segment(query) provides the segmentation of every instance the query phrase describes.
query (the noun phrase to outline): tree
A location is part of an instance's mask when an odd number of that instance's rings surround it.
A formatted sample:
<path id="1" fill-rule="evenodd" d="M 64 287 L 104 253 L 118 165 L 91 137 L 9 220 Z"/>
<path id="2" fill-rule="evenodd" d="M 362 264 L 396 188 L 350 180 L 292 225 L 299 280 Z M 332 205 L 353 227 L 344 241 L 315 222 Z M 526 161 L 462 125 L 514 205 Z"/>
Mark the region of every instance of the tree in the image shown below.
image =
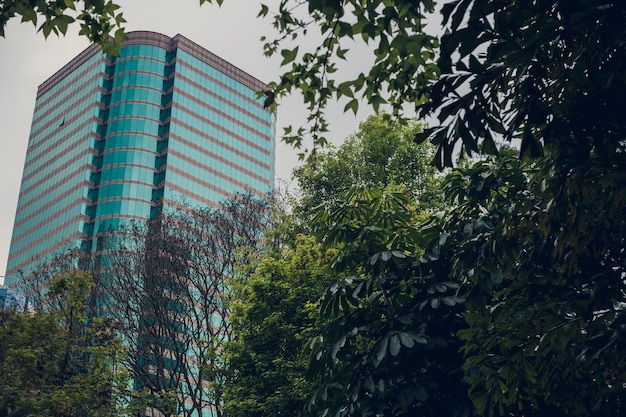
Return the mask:
<path id="1" fill-rule="evenodd" d="M 466 315 L 470 325 L 467 367 L 478 365 L 487 373 L 472 382 L 474 393 L 492 414 L 508 408 L 510 413 L 549 412 L 552 406 L 569 415 L 621 415 L 624 399 L 617 388 L 625 383 L 618 347 L 623 344 L 623 293 L 626 198 L 621 180 L 626 174 L 624 124 L 619 122 L 626 79 L 611 75 L 624 71 L 626 34 L 620 22 L 626 14 L 625 4 L 593 1 L 510 2 L 506 4 L 486 1 L 450 3 L 443 11 L 452 33 L 442 39 L 443 58 L 439 65 L 444 76 L 431 87 L 431 101 L 423 111 L 440 111 L 440 117 L 450 117 L 451 134 L 437 129 L 432 132 L 442 145 L 453 146 L 455 134 L 468 150 L 494 151 L 490 138 L 498 134 L 506 139 L 519 138 L 521 156 L 540 158 L 526 173 L 529 187 L 498 218 L 488 240 L 483 243 L 485 259 L 494 269 L 478 268 L 475 256 L 462 263 L 476 272 L 469 280 L 478 289 L 489 285 L 493 272 L 508 278 L 499 290 L 487 298 L 488 314 L 480 303 Z M 505 386 L 501 393 L 490 389 L 490 383 Z M 462 80 L 470 84 L 470 90 L 460 91 Z M 494 330 L 489 336 L 479 331 L 487 327 Z M 502 377 L 511 371 L 519 380 Z"/>
<path id="2" fill-rule="evenodd" d="M 624 342 L 624 248 L 626 241 L 626 193 L 625 126 L 622 121 L 626 87 L 624 3 L 593 0 L 563 1 L 559 0 L 537 1 L 453 0 L 439 2 L 445 33 L 440 40 L 424 31 L 425 17 L 435 10 L 435 1 L 283 0 L 272 18 L 280 34 L 265 45 L 267 55 L 281 54 L 286 71 L 273 86 L 277 98 L 292 91 L 301 91 L 311 113 L 306 129 L 287 129 L 285 140 L 298 146 L 307 134 L 317 147 L 326 144 L 324 108 L 329 99 L 347 97 L 346 110 L 357 110 L 359 93 L 374 109 L 386 104 L 399 116 L 406 104 L 417 106 L 419 115 L 437 117 L 440 123 L 415 137 L 420 140 L 430 137 L 438 149 L 434 159 L 438 167 L 452 166 L 457 148 L 468 154 L 497 154 L 500 140 L 518 141 L 522 159 L 535 158 L 535 163 L 511 171 L 511 160 L 494 161 L 457 172 L 457 185 L 448 190 L 460 206 L 451 212 L 433 247 L 440 251 L 448 246 L 454 255 L 447 274 L 468 286 L 467 331 L 459 334 L 467 341 L 465 370 L 476 407 L 484 413 L 496 415 L 538 415 L 558 412 L 570 415 L 620 415 L 623 411 L 623 365 L 619 351 Z M 361 40 L 375 44 L 373 65 L 354 78 L 341 79 L 337 64 L 348 55 L 346 43 Z M 319 48 L 306 52 L 290 42 L 316 32 L 323 38 Z M 510 195 L 511 202 L 502 202 L 501 195 Z M 261 15 L 269 15 L 269 8 L 262 6 Z"/>
<path id="3" fill-rule="evenodd" d="M 263 36 L 266 56 L 281 54 L 286 71 L 273 85 L 277 99 L 293 91 L 300 91 L 310 111 L 308 128 L 286 130 L 284 140 L 298 146 L 305 135 L 311 136 L 315 145 L 324 146 L 328 125 L 324 117 L 324 108 L 330 99 L 348 99 L 345 110 L 357 110 L 360 96 L 376 110 L 386 104 L 399 116 L 408 105 L 413 105 L 421 117 L 436 116 L 442 124 L 428 129 L 421 138 L 431 136 L 438 147 L 437 166 L 452 166 L 456 143 L 461 143 L 465 152 L 497 153 L 496 139 L 521 139 L 522 154 L 539 155 L 545 143 L 564 153 L 589 153 L 593 149 L 608 156 L 623 147 L 620 121 L 625 79 L 621 76 L 624 65 L 624 28 L 621 24 L 626 12 L 622 2 L 608 3 L 596 0 L 534 2 L 521 0 L 504 3 L 492 0 L 397 1 L 375 0 L 281 0 L 276 12 L 262 4 L 259 16 L 270 16 L 278 33 L 276 37 Z M 372 67 L 354 77 L 342 78 L 339 63 L 349 58 L 348 44 L 359 41 L 375 45 Z M 301 50 L 297 42 L 302 36 L 320 35 L 320 46 L 310 51 Z M 439 19 L 436 10 L 443 15 L 443 37 L 428 33 L 425 25 Z"/>
<path id="4" fill-rule="evenodd" d="M 550 193 L 550 184 L 559 181 L 551 176 L 555 171 L 545 159 L 526 163 L 509 157 L 500 157 L 455 172 L 448 183 L 447 194 L 456 200 L 457 206 L 442 225 L 441 233 L 454 234 L 459 242 L 450 264 L 452 278 L 467 286 L 465 319 L 469 327 L 458 332 L 464 344 L 466 378 L 475 404 L 484 415 L 544 415 L 565 414 L 574 416 L 621 415 L 624 405 L 623 386 L 626 376 L 622 371 L 624 363 L 618 349 L 623 345 L 623 277 L 622 258 L 624 243 L 620 219 L 613 223 L 615 235 L 611 236 L 598 226 L 595 239 L 589 239 L 590 232 L 579 227 L 574 239 L 584 239 L 586 249 L 575 248 L 576 241 L 559 242 L 574 237 L 566 230 L 575 219 L 562 220 L 554 227 L 554 211 L 559 212 L 565 203 Z M 611 205 L 601 200 L 612 198 L 604 192 L 595 194 L 591 185 L 587 191 L 596 201 L 585 201 L 580 195 L 570 209 L 589 204 Z M 610 223 L 614 217 L 611 212 L 597 221 Z M 580 181 L 573 175 L 570 181 Z M 456 240 L 448 239 L 445 245 Z"/>
<path id="5" fill-rule="evenodd" d="M 318 153 L 315 158 L 308 161 L 302 166 L 294 169 L 293 176 L 297 180 L 300 191 L 299 201 L 295 208 L 302 213 L 310 212 L 317 205 L 332 205 L 355 184 L 381 185 L 396 184 L 405 185 L 425 209 L 432 209 L 440 206 L 443 198 L 441 191 L 441 178 L 430 163 L 434 155 L 434 148 L 428 143 L 416 144 L 413 137 L 423 129 L 422 123 L 412 121 L 407 124 L 401 124 L 392 120 L 390 115 L 382 113 L 370 117 L 359 125 L 358 131 L 349 137 L 336 149 L 331 149 Z"/>
<path id="6" fill-rule="evenodd" d="M 92 416 L 97 417 L 126 415 L 130 412 L 127 393 L 128 376 L 120 366 L 125 353 L 112 325 L 112 321 L 104 317 L 95 317 L 90 314 L 89 299 L 93 282 L 89 276 L 82 274 L 75 274 L 67 276 L 57 276 L 50 283 L 46 296 L 47 306 L 46 311 L 0 312 L 0 367 L 4 380 L 0 387 L 0 411 L 2 415 L 15 417 L 35 415 L 50 416 Z"/>
<path id="7" fill-rule="evenodd" d="M 461 344 L 455 333 L 464 327 L 462 299 L 458 294 L 460 284 L 449 279 L 447 261 L 451 255 L 443 251 L 435 255 L 424 252 L 425 238 L 417 225 L 428 216 L 419 212 L 408 191 L 400 186 L 390 186 L 385 189 L 355 186 L 346 194 L 341 205 L 318 212 L 315 220 L 325 225 L 317 228 L 325 245 L 340 248 L 334 265 L 337 282 L 327 290 L 322 301 L 322 313 L 327 322 L 320 333 L 310 344 L 309 349 L 313 366 L 317 371 L 319 388 L 310 401 L 320 415 L 353 416 L 392 415 L 397 416 L 444 416 L 475 415 L 475 410 L 467 395 L 467 385 L 463 380 Z"/>
<path id="8" fill-rule="evenodd" d="M 272 56 L 278 54 L 283 58 L 281 64 L 286 70 L 275 83 L 271 84 L 278 104 L 280 97 L 299 90 L 310 113 L 307 126 L 301 128 L 287 127 L 282 139 L 300 149 L 304 136 L 311 136 L 315 148 L 327 145 L 325 134 L 329 129 L 324 112 L 328 101 L 334 98 L 347 100 L 345 110 L 357 111 L 359 104 L 359 93 L 376 111 L 389 104 L 394 114 L 399 114 L 405 103 L 423 104 L 427 97 L 424 93 L 425 86 L 439 76 L 439 70 L 435 62 L 437 38 L 424 32 L 426 12 L 434 12 L 434 0 L 415 1 L 359 0 L 281 0 L 276 11 L 262 4 L 259 16 L 270 16 L 278 33 L 276 37 L 263 36 L 265 55 Z M 349 44 L 360 39 L 365 43 L 373 42 L 377 47 L 373 52 L 374 63 L 369 70 L 347 79 L 341 79 L 340 62 L 349 58 Z M 309 38 L 316 35 L 320 42 L 312 42 L 317 47 L 307 52 L 297 42 L 305 35 Z"/>
<path id="9" fill-rule="evenodd" d="M 420 197 L 424 205 L 419 205 L 415 199 L 412 207 L 426 207 L 435 199 L 435 170 L 427 164 L 432 155 L 431 150 L 426 144 L 416 146 L 412 141 L 414 134 L 422 128 L 417 122 L 405 127 L 394 123 L 386 115 L 376 115 L 362 123 L 358 132 L 338 149 L 318 154 L 315 160 L 293 172 L 301 187 L 301 196 L 292 207 L 295 217 L 279 212 L 274 213 L 283 220 L 274 223 L 276 228 L 266 231 L 266 247 L 257 260 L 248 265 L 240 265 L 232 285 L 234 305 L 232 319 L 235 339 L 226 345 L 230 375 L 225 394 L 225 412 L 232 416 L 246 415 L 267 416 L 279 414 L 314 415 L 319 411 L 315 406 L 306 411 L 305 406 L 318 383 L 306 371 L 308 359 L 303 353 L 311 337 L 318 336 L 326 318 L 319 317 L 317 301 L 327 287 L 338 279 L 331 267 L 336 250 L 333 246 L 322 250 L 312 237 L 293 234 L 294 230 L 310 230 L 313 206 L 335 207 L 342 204 L 343 195 L 348 192 L 354 183 L 380 184 L 406 183 L 411 187 L 410 198 Z M 410 175 L 404 175 L 402 168 L 412 167 Z"/>
<path id="10" fill-rule="evenodd" d="M 72 0 L 56 1 L 40 0 L 36 1 L 20 0 L 11 0 L 0 3 L 0 36 L 4 37 L 7 23 L 10 19 L 20 16 L 22 22 L 32 22 L 36 27 L 43 18 L 37 29 L 47 38 L 51 33 L 65 35 L 69 25 L 75 22 L 79 22 L 81 28 L 79 33 L 94 42 L 102 45 L 105 53 L 116 54 L 122 40 L 126 38 L 122 25 L 125 21 L 117 4 L 110 0 Z"/>
<path id="11" fill-rule="evenodd" d="M 504 4 L 494 1 L 476 1 L 444 2 L 442 9 L 444 24 L 451 32 L 442 37 L 438 64 L 441 74 L 439 80 L 428 87 L 429 102 L 421 109 L 422 114 L 436 112 L 444 125 L 433 130 L 435 141 L 445 149 L 440 162 L 450 163 L 453 144 L 460 140 L 467 152 L 481 151 L 487 153 L 495 153 L 494 138 L 499 136 L 506 140 L 517 138 L 521 140 L 521 154 L 535 157 L 547 152 L 555 162 L 575 163 L 587 159 L 622 159 L 616 154 L 623 148 L 624 126 L 615 122 L 624 99 L 621 94 L 626 81 L 623 77 L 610 77 L 621 72 L 626 63 L 623 47 L 626 40 L 626 33 L 620 22 L 626 14 L 626 7 L 620 2 L 606 4 L 599 1 L 585 0 L 570 2 L 555 0 L 543 2 L 514 1 Z"/>
<path id="12" fill-rule="evenodd" d="M 217 208 L 191 208 L 183 204 L 171 206 L 160 215 L 146 221 L 133 221 L 94 237 L 93 252 L 69 251 L 41 266 L 20 285 L 32 299 L 39 300 L 46 297 L 42 291 L 56 274 L 74 270 L 86 271 L 95 278 L 96 285 L 90 299 L 93 316 L 112 320 L 128 354 L 122 362 L 133 384 L 133 410 L 151 409 L 166 416 L 174 415 L 195 416 L 210 410 L 218 416 L 222 415 L 224 360 L 221 354 L 225 342 L 233 336 L 229 319 L 230 303 L 227 285 L 232 275 L 238 249 L 246 247 L 251 254 L 258 249 L 263 231 L 270 219 L 270 196 L 263 198 L 245 192 L 226 200 Z"/>
<path id="13" fill-rule="evenodd" d="M 231 417 L 300 416 L 314 415 L 305 411 L 305 406 L 313 389 L 313 382 L 307 376 L 308 360 L 302 353 L 304 346 L 317 332 L 321 325 L 317 302 L 325 287 L 331 284 L 333 278 L 327 269 L 332 260 L 332 251 L 323 251 L 313 238 L 299 235 L 289 245 L 279 248 L 269 245 L 259 258 L 248 264 L 241 265 L 232 282 L 233 311 L 230 317 L 233 324 L 233 340 L 226 345 L 226 356 L 230 375 L 225 392 L 225 414 Z"/>
<path id="14" fill-rule="evenodd" d="M 518 207 L 539 207 L 541 200 L 534 185 L 540 171 L 536 163 L 526 162 L 509 153 L 497 159 L 489 159 L 452 171 L 445 182 L 446 195 L 455 203 L 442 215 L 433 216 L 424 222 L 408 217 L 400 196 L 374 190 L 355 190 L 343 204 L 319 213 L 317 218 L 327 226 L 318 228 L 326 244 L 340 244 L 337 269 L 354 274 L 328 290 L 323 303 L 325 314 L 331 321 L 310 349 L 327 390 L 320 390 L 315 399 L 340 415 L 409 414 L 457 415 L 461 413 L 505 416 L 542 415 L 621 415 L 623 408 L 624 360 L 617 350 L 621 347 L 622 299 L 618 292 L 594 293 L 588 279 L 607 279 L 616 269 L 612 264 L 608 270 L 590 254 L 581 268 L 586 274 L 572 274 L 565 268 L 567 257 L 556 263 L 548 249 L 555 245 L 551 242 L 535 247 L 542 234 L 536 223 L 536 213 Z M 427 341 L 445 342 L 423 352 Z M 412 381 L 405 392 L 401 391 L 406 380 Z M 404 355 L 417 355 L 405 364 Z"/>
<path id="15" fill-rule="evenodd" d="M 222 416 L 223 388 L 223 359 L 221 353 L 225 342 L 232 338 L 228 284 L 232 274 L 238 248 L 246 247 L 253 251 L 258 247 L 262 233 L 269 218 L 268 200 L 248 194 L 242 194 L 225 201 L 219 209 L 207 208 L 192 209 L 181 206 L 146 222 L 133 223 L 107 236 L 100 237 L 99 250 L 94 260 L 103 290 L 101 295 L 108 316 L 117 319 L 129 352 L 127 365 L 138 390 L 147 392 L 154 400 L 150 405 L 166 415 L 178 413 L 187 416 L 201 415 L 204 410 L 213 410 L 216 416 Z M 175 399 L 175 407 L 171 408 L 171 397 Z"/>

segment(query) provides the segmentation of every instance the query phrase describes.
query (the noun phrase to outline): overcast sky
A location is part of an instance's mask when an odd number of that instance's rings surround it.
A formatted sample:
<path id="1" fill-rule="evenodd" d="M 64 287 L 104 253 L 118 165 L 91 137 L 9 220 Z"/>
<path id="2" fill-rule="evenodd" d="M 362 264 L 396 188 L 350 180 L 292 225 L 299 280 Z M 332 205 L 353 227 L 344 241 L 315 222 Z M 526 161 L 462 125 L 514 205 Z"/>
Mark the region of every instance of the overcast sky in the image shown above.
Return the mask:
<path id="1" fill-rule="evenodd" d="M 4 275 L 10 242 L 22 171 L 37 87 L 90 44 L 87 40 L 77 35 L 78 27 L 71 27 L 66 37 L 57 38 L 53 35 L 47 40 L 29 23 L 21 24 L 18 18 L 10 21 L 6 30 L 6 38 L 0 38 L 0 130 L 1 134 L 0 163 L 0 273 Z M 199 0 L 117 0 L 124 12 L 127 30 L 152 30 L 171 36 L 181 34 L 261 80 L 267 82 L 277 79 L 280 70 L 277 59 L 269 60 L 262 55 L 261 35 L 273 33 L 269 19 L 255 19 L 259 9 L 259 2 L 251 0 L 226 0 L 221 8 L 213 5 L 199 6 Z M 361 111 L 358 118 L 342 112 L 338 106 L 333 112 L 331 140 L 338 142 L 358 128 L 358 122 L 367 115 Z M 282 131 L 281 127 L 301 120 L 307 115 L 298 96 L 282 102 L 278 110 L 278 135 Z M 277 178 L 289 179 L 291 170 L 297 163 L 297 152 L 279 143 L 277 150 Z M 355 71 L 361 71 L 366 62 L 357 55 L 352 56 L 349 62 Z M 272 0 L 263 3 L 277 3 Z"/>

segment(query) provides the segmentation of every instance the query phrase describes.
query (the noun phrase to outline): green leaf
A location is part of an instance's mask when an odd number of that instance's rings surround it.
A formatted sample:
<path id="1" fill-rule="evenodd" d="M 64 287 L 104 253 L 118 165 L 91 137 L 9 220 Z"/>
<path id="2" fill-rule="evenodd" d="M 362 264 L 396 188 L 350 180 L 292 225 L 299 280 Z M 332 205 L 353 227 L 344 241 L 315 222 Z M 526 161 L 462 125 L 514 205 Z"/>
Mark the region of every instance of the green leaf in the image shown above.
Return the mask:
<path id="1" fill-rule="evenodd" d="M 58 29 L 62 34 L 66 34 L 68 27 L 70 23 L 74 22 L 74 18 L 70 16 L 64 15 L 59 15 L 52 20 L 53 23 Z"/>
<path id="2" fill-rule="evenodd" d="M 22 22 L 26 22 L 30 21 L 34 24 L 38 23 L 37 22 L 37 15 L 33 9 L 28 7 L 27 7 L 25 8 L 24 8 L 21 14 L 22 14 Z"/>
<path id="3" fill-rule="evenodd" d="M 398 355 L 400 351 L 401 344 L 400 337 L 396 334 L 395 334 L 391 336 L 389 343 L 389 350 L 392 356 L 398 356 Z"/>
<path id="4" fill-rule="evenodd" d="M 295 60 L 297 56 L 299 47 L 295 47 L 294 49 L 285 49 L 281 50 L 281 55 L 283 59 L 280 65 L 283 66 Z"/>
<path id="5" fill-rule="evenodd" d="M 124 29 L 120 28 L 115 31 L 114 40 L 115 38 L 115 43 L 119 45 L 123 41 L 126 39 L 127 39 L 127 35 Z"/>
<path id="6" fill-rule="evenodd" d="M 341 59 L 346 59 L 346 53 L 350 50 L 346 49 L 337 48 L 336 53 L 337 57 Z"/>
<path id="7" fill-rule="evenodd" d="M 378 112 L 380 105 L 385 104 L 388 102 L 384 98 L 377 94 L 375 94 L 370 97 L 368 101 L 372 106 L 374 110 L 374 111 Z"/>
<path id="8" fill-rule="evenodd" d="M 344 108 L 344 112 L 347 112 L 348 110 L 352 110 L 355 115 L 356 115 L 358 111 L 359 103 L 357 99 L 353 99 L 349 101 Z"/>
<path id="9" fill-rule="evenodd" d="M 428 129 L 423 129 L 422 131 L 415 134 L 414 139 L 416 143 L 420 144 L 424 142 L 429 139 L 434 130 L 434 128 L 426 128 Z"/>
<path id="10" fill-rule="evenodd" d="M 378 345 L 375 358 L 374 365 L 374 366 L 378 366 L 378 365 L 384 358 L 386 356 L 389 339 L 387 338 L 383 338 L 382 340 L 378 342 Z"/>
<path id="11" fill-rule="evenodd" d="M 400 333 L 399 334 L 400 340 L 402 344 L 403 345 L 408 348 L 412 348 L 414 346 L 415 340 L 410 334 L 402 332 Z"/>
<path id="12" fill-rule="evenodd" d="M 421 344 L 426 344 L 428 343 L 428 339 L 425 336 L 417 334 L 412 334 L 412 336 L 416 343 Z"/>
<path id="13" fill-rule="evenodd" d="M 41 26 L 39 30 L 41 30 L 45 38 L 47 38 L 53 30 L 56 30 L 52 23 L 49 21 L 45 21 Z"/>
<path id="14" fill-rule="evenodd" d="M 447 305 L 448 306 L 452 306 L 456 305 L 456 301 L 455 297 L 449 296 L 442 298 L 443 303 Z"/>
<path id="15" fill-rule="evenodd" d="M 524 156 L 528 156 L 532 158 L 539 157 L 543 155 L 543 151 L 541 143 L 531 131 L 530 127 L 527 125 L 524 129 L 520 150 L 520 155 Z"/>
<path id="16" fill-rule="evenodd" d="M 264 4 L 261 4 L 261 9 L 258 14 L 257 17 L 266 17 L 269 11 L 269 7 Z"/>
<path id="17" fill-rule="evenodd" d="M 345 96 L 349 97 L 354 98 L 354 95 L 352 89 L 352 83 L 350 82 L 343 82 L 338 85 L 337 89 L 338 97 Z M 344 109 L 344 112 L 348 110 L 346 109 L 348 108 Z"/>

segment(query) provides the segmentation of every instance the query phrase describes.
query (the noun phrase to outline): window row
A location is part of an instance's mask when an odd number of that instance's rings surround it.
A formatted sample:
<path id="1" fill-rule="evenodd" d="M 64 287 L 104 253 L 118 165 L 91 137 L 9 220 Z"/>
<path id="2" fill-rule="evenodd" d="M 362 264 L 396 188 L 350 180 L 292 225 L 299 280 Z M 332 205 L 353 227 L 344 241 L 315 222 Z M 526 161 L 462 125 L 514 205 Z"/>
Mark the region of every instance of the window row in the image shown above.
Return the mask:
<path id="1" fill-rule="evenodd" d="M 54 188 L 58 192 L 62 192 L 63 187 L 70 187 L 75 185 L 78 181 L 75 176 L 75 173 L 85 169 L 87 164 L 91 163 L 93 158 L 91 154 L 86 153 L 84 148 L 77 148 L 70 149 L 72 144 L 70 143 L 65 146 L 56 149 L 52 152 L 44 153 L 40 159 L 30 162 L 25 166 L 24 175 L 24 179 L 21 185 L 21 190 L 30 194 L 36 195 L 46 191 L 50 187 Z"/>
<path id="2" fill-rule="evenodd" d="M 40 241 L 35 245 L 22 252 L 19 255 L 14 253 L 30 244 L 33 240 L 28 238 L 11 245 L 11 265 L 24 265 L 24 267 L 32 266 L 32 259 L 42 259 L 42 255 L 60 242 L 64 237 L 71 236 L 72 233 L 81 232 L 77 230 L 77 226 L 80 221 L 78 219 L 75 224 L 71 224 Z M 43 232 L 42 234 L 38 234 L 38 236 L 44 236 Z M 64 245 L 63 250 L 67 249 Z M 25 268 L 24 270 L 25 274 L 27 271 Z"/>
<path id="3" fill-rule="evenodd" d="M 223 103 L 220 107 L 231 108 L 230 110 L 224 110 L 230 113 L 243 113 L 247 112 L 268 123 L 270 122 L 271 116 L 270 112 L 253 102 L 258 100 L 261 104 L 264 98 L 257 98 L 256 92 L 250 92 L 250 94 L 243 97 L 224 87 L 208 78 L 202 78 L 196 75 L 196 79 L 191 77 L 187 77 L 202 87 L 199 87 L 180 77 L 175 79 L 175 86 L 190 95 L 198 98 L 202 101 L 210 101 L 216 98 Z"/>
<path id="4" fill-rule="evenodd" d="M 79 214 L 76 204 L 80 201 L 81 190 L 78 190 L 65 196 L 57 201 L 53 204 L 43 205 L 41 199 L 32 200 L 34 203 L 27 206 L 20 206 L 15 221 L 14 236 L 18 236 L 34 228 L 35 228 L 35 233 L 30 232 L 31 236 L 38 235 L 43 235 L 43 230 L 47 228 L 49 224 L 54 223 L 55 227 L 62 223 L 68 219 Z M 39 212 L 22 223 L 22 219 L 25 219 L 34 214 L 35 212 Z"/>
<path id="5" fill-rule="evenodd" d="M 111 92 L 110 105 L 114 105 L 116 102 L 132 100 L 137 101 L 143 101 L 153 103 L 158 106 L 162 101 L 163 94 L 161 89 L 153 89 L 142 87 L 124 87 Z"/>
<path id="6" fill-rule="evenodd" d="M 251 138 L 247 141 L 262 145 L 267 145 L 257 147 L 245 142 L 231 134 L 228 134 L 223 128 L 209 125 L 194 123 L 186 123 L 203 133 L 201 135 L 191 130 L 185 126 L 172 120 L 170 127 L 170 133 L 191 142 L 220 155 L 227 159 L 232 160 L 241 154 L 249 156 L 252 161 L 247 162 L 254 165 L 254 161 L 258 161 L 262 164 L 273 165 L 273 143 L 255 141 Z"/>
<path id="7" fill-rule="evenodd" d="M 229 180 L 217 176 L 213 176 L 208 182 L 205 178 L 190 178 L 177 172 L 170 171 L 166 173 L 166 184 L 172 184 L 185 190 L 191 193 L 196 194 L 206 199 L 208 199 L 217 203 L 227 197 L 229 193 L 233 193 L 240 192 L 253 187 L 249 184 L 244 183 L 239 185 Z M 264 186 L 256 191 L 265 192 L 269 191 L 269 186 Z M 216 193 L 223 197 L 216 199 L 215 197 Z M 203 180 L 207 183 L 205 184 L 200 182 Z M 185 174 L 191 175 L 189 172 Z"/>
<path id="8" fill-rule="evenodd" d="M 260 180 L 230 166 L 214 161 L 210 161 L 203 165 L 192 164 L 172 155 L 168 155 L 168 167 L 174 167 L 199 180 L 226 190 L 230 190 L 234 188 L 240 188 L 242 185 L 256 190 L 265 189 L 267 185 L 271 180 L 268 175 L 266 181 Z M 171 181 L 170 176 L 170 171 L 166 171 L 165 176 L 168 181 Z"/>
<path id="9" fill-rule="evenodd" d="M 149 120 L 136 118 L 126 118 L 114 120 L 108 123 L 106 131 L 108 135 L 118 132 L 139 132 L 158 137 L 159 135 L 159 128 L 160 124 L 157 119 L 153 120 Z"/>
<path id="10" fill-rule="evenodd" d="M 157 89 L 163 89 L 164 78 L 160 74 L 127 72 L 128 73 L 120 73 L 115 76 L 113 80 L 112 89 L 125 86 L 142 86 L 151 87 Z"/>
<path id="11" fill-rule="evenodd" d="M 127 71 L 144 71 L 161 74 L 165 74 L 165 64 L 163 61 L 142 57 L 130 56 L 124 60 L 124 58 L 116 60 L 115 64 L 115 72 L 119 73 Z"/>
<path id="12" fill-rule="evenodd" d="M 95 214 L 95 218 L 105 216 L 116 215 L 125 216 L 123 215 L 132 216 L 136 216 L 146 218 L 148 218 L 150 214 L 151 204 L 149 200 L 145 201 L 131 200 L 111 200 L 113 201 L 100 202 L 96 205 Z"/>
<path id="13" fill-rule="evenodd" d="M 233 123 L 232 119 L 236 120 L 239 125 L 250 127 L 250 129 L 244 129 L 248 131 L 252 130 L 261 133 L 262 135 L 269 136 L 271 129 L 271 125 L 267 123 L 263 123 L 246 112 L 242 112 L 240 108 L 235 107 L 230 103 L 222 98 L 211 95 L 205 95 L 200 101 L 195 95 L 191 94 L 192 97 L 179 93 L 175 92 L 173 98 L 174 105 L 180 107 L 185 108 L 206 118 L 212 119 L 219 117 L 222 123 L 228 122 Z"/>
<path id="14" fill-rule="evenodd" d="M 230 153 L 226 155 L 215 146 L 207 150 L 207 153 L 199 152 L 191 146 L 183 142 L 177 141 L 171 143 L 170 149 L 188 157 L 193 160 L 197 161 L 201 166 L 205 166 L 213 169 L 219 172 L 225 172 L 231 170 L 236 170 L 241 173 L 241 177 L 237 176 L 238 180 L 245 181 L 249 178 L 254 179 L 255 175 L 260 178 L 269 181 L 271 173 L 270 168 L 270 164 L 263 165 L 253 162 L 241 155 Z M 172 155 L 168 155 L 168 163 L 173 164 Z M 189 162 L 180 161 L 181 164 L 189 164 Z"/>
<path id="15" fill-rule="evenodd" d="M 85 122 L 88 117 L 97 116 L 100 108 L 96 103 L 98 95 L 95 89 L 91 95 L 83 89 L 74 93 L 62 96 L 62 99 L 56 100 L 43 106 L 36 104 L 31 127 L 31 134 L 39 135 L 43 130 L 48 131 L 61 130 L 66 132 L 74 126 L 77 126 Z"/>
<path id="16" fill-rule="evenodd" d="M 124 47 L 120 49 L 119 54 L 118 60 L 127 57 L 147 57 L 154 58 L 161 61 L 165 61 L 167 53 L 165 49 L 158 47 L 150 45 L 130 45 Z"/>
<path id="17" fill-rule="evenodd" d="M 102 155 L 102 169 L 109 165 L 116 164 L 131 164 L 154 167 L 156 156 L 155 152 L 150 150 L 145 151 L 137 150 L 116 150 L 107 152 Z"/>
<path id="18" fill-rule="evenodd" d="M 177 71 L 182 72 L 193 71 L 184 67 L 187 65 L 196 68 L 200 74 L 205 74 L 230 87 L 239 91 L 252 90 L 230 76 L 213 67 L 183 50 L 179 50 L 177 54 L 177 61 L 182 61 L 183 64 L 177 66 Z"/>
<path id="19" fill-rule="evenodd" d="M 43 102 L 60 93 L 62 95 L 82 84 L 87 80 L 104 71 L 107 66 L 102 60 L 102 55 L 96 54 L 83 63 L 80 67 L 76 68 L 72 73 L 58 80 L 58 82 L 42 95 L 37 100 Z"/>
<path id="20" fill-rule="evenodd" d="M 111 119 L 124 116 L 139 117 L 143 116 L 151 119 L 160 120 L 161 116 L 161 109 L 158 103 L 156 104 L 148 104 L 139 102 L 116 102 L 111 104 L 108 115 L 109 119 Z"/>
<path id="21" fill-rule="evenodd" d="M 159 142 L 157 138 L 151 136 L 139 134 L 125 134 L 114 134 L 107 136 L 104 142 L 104 151 L 105 151 L 117 148 L 126 148 L 124 147 L 147 149 L 158 151 L 158 144 Z"/>
<path id="22" fill-rule="evenodd" d="M 101 184 L 112 181 L 132 181 L 150 184 L 153 182 L 154 174 L 154 169 L 149 166 L 142 167 L 138 166 L 118 166 L 110 167 L 106 166 L 101 170 L 99 183 Z"/>

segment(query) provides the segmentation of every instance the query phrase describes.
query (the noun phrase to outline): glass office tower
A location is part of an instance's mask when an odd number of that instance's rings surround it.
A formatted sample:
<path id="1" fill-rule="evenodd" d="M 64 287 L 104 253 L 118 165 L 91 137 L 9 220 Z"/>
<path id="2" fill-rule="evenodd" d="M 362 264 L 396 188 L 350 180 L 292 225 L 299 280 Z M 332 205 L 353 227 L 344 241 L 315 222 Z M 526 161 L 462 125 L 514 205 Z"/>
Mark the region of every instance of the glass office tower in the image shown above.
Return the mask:
<path id="1" fill-rule="evenodd" d="M 236 192 L 246 190 L 262 195 L 270 190 L 274 182 L 275 137 L 275 116 L 265 108 L 257 93 L 267 88 L 263 83 L 180 35 L 171 38 L 154 32 L 131 32 L 118 57 L 110 59 L 103 56 L 97 44 L 90 46 L 39 87 L 36 100 L 8 262 L 6 283 L 9 287 L 21 276 L 27 276 L 34 267 L 51 256 L 70 249 L 90 250 L 91 237 L 130 219 L 146 219 L 159 213 L 167 205 L 215 206 Z"/>

